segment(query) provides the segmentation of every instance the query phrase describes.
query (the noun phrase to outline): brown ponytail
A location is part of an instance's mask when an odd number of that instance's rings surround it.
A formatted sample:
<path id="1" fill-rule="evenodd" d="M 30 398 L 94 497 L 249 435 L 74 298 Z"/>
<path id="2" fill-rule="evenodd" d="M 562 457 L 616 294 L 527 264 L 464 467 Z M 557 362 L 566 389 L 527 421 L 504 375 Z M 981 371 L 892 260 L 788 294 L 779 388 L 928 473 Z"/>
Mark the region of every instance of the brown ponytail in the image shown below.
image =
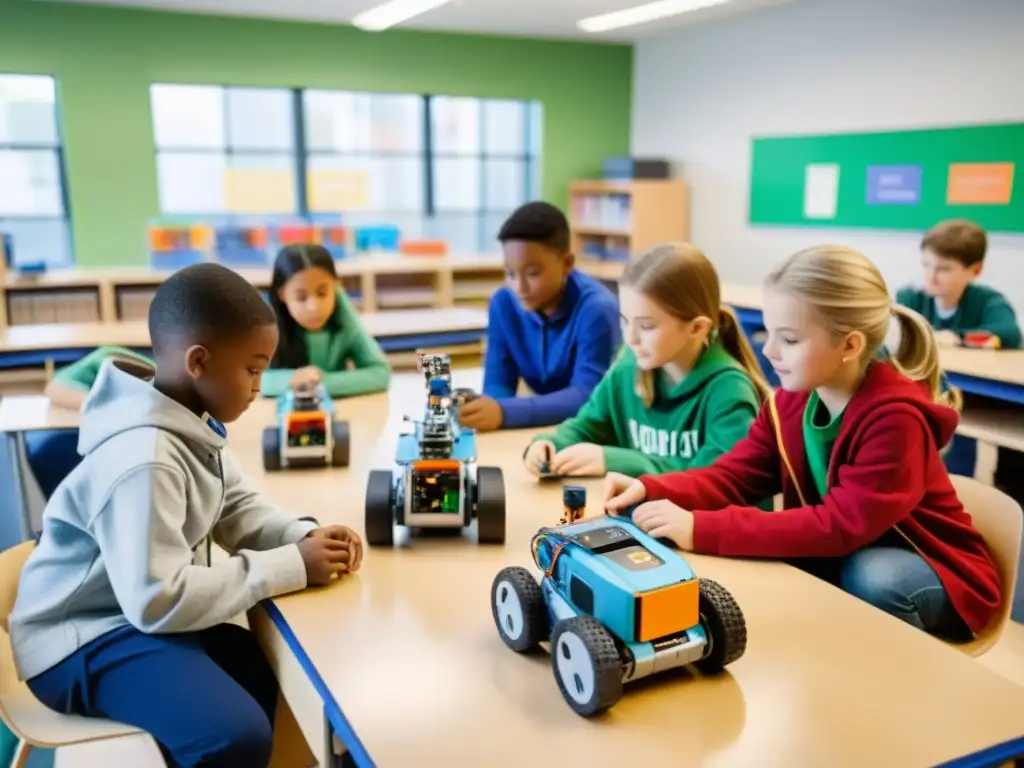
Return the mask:
<path id="1" fill-rule="evenodd" d="M 758 392 L 759 400 L 762 404 L 771 396 L 771 389 L 764 377 L 762 369 L 754 351 L 745 335 L 733 310 L 725 305 L 721 305 L 719 312 L 719 319 L 718 332 L 721 345 L 734 359 L 738 361 L 747 373 Z"/>

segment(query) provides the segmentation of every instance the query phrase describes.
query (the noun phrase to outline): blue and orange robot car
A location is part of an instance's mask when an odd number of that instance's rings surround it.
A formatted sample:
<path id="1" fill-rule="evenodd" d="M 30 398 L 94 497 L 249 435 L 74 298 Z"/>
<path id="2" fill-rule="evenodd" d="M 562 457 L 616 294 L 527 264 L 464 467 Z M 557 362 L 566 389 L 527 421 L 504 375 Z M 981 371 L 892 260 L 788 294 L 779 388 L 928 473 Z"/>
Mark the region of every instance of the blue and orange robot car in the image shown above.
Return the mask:
<path id="1" fill-rule="evenodd" d="M 747 633 L 743 613 L 729 592 L 715 581 L 698 579 L 683 556 L 641 531 L 628 516 L 611 516 L 584 520 L 585 488 L 567 486 L 564 490 L 566 514 L 560 526 L 540 529 L 532 541 L 534 561 L 543 574 L 539 582 L 525 567 L 508 567 L 498 573 L 492 584 L 492 615 L 499 634 L 507 646 L 522 654 L 548 643 L 553 673 L 566 702 L 579 715 L 589 717 L 603 713 L 621 698 L 625 684 L 669 669 L 692 664 L 703 671 L 716 672 L 740 658 L 746 649 Z"/>
<path id="2" fill-rule="evenodd" d="M 291 388 L 277 400 L 277 426 L 265 428 L 262 439 L 264 469 L 274 471 L 285 468 L 327 466 L 348 467 L 350 454 L 349 422 L 334 419 L 334 404 L 322 383 L 304 383 Z"/>

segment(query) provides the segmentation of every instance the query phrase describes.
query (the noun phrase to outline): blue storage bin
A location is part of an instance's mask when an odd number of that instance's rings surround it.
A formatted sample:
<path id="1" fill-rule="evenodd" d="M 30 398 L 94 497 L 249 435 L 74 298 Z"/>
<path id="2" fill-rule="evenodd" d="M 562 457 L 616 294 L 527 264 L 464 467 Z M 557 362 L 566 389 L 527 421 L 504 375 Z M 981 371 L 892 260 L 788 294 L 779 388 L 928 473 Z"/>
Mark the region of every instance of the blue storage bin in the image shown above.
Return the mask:
<path id="1" fill-rule="evenodd" d="M 218 261 L 228 266 L 241 267 L 251 266 L 256 267 L 266 267 L 269 262 L 267 247 L 258 247 L 251 244 L 247 228 L 233 227 L 223 227 L 216 230 L 216 252 Z"/>
<path id="2" fill-rule="evenodd" d="M 155 270 L 167 270 L 174 271 L 206 260 L 206 255 L 204 251 L 190 250 L 175 250 L 177 251 L 157 252 L 151 252 L 151 267 Z"/>
<path id="3" fill-rule="evenodd" d="M 359 227 L 355 229 L 355 246 L 357 251 L 363 251 L 380 250 L 398 252 L 400 243 L 400 233 L 397 226 L 388 225 Z"/>

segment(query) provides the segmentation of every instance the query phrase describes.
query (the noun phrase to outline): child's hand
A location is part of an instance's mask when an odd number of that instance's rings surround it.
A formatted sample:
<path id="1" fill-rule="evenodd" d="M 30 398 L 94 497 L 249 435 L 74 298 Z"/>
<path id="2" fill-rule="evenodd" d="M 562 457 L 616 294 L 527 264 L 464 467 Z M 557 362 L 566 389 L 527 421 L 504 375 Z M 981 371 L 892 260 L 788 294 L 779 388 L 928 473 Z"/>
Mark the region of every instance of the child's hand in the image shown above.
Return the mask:
<path id="1" fill-rule="evenodd" d="M 307 384 L 311 385 L 320 383 L 322 379 L 322 372 L 317 366 L 305 366 L 294 371 L 291 381 L 291 387 L 298 387 Z"/>
<path id="2" fill-rule="evenodd" d="M 478 396 L 465 404 L 459 410 L 459 421 L 464 426 L 482 431 L 498 430 L 503 424 L 503 411 L 497 401 L 490 397 L 484 396 Z"/>
<path id="3" fill-rule="evenodd" d="M 539 477 L 547 474 L 551 474 L 551 461 L 557 451 L 553 443 L 547 440 L 538 440 L 530 445 L 524 457 L 524 463 L 527 471 Z M 547 467 L 543 466 L 547 463 Z"/>
<path id="4" fill-rule="evenodd" d="M 640 504 L 646 497 L 646 488 L 640 481 L 618 473 L 609 473 L 606 478 L 605 489 L 605 511 L 610 514 L 617 514 L 623 510 Z"/>
<path id="5" fill-rule="evenodd" d="M 562 450 L 551 460 L 551 472 L 556 475 L 563 476 L 603 476 L 606 471 L 604 452 L 601 446 L 591 443 L 580 443 Z"/>
<path id="6" fill-rule="evenodd" d="M 663 499 L 642 504 L 636 508 L 632 516 L 633 522 L 644 531 L 655 538 L 666 538 L 672 540 L 681 550 L 692 550 L 694 521 L 693 514 L 664 499 Z"/>
<path id="7" fill-rule="evenodd" d="M 309 535 L 297 544 L 305 565 L 308 585 L 327 585 L 334 576 L 343 574 L 349 570 L 352 557 L 348 542 L 338 540 L 322 535 Z"/>
<path id="8" fill-rule="evenodd" d="M 331 525 L 312 530 L 308 537 L 319 536 L 347 543 L 350 551 L 349 571 L 354 572 L 358 570 L 361 564 L 363 549 L 361 540 L 357 533 L 348 527 L 339 525 Z"/>

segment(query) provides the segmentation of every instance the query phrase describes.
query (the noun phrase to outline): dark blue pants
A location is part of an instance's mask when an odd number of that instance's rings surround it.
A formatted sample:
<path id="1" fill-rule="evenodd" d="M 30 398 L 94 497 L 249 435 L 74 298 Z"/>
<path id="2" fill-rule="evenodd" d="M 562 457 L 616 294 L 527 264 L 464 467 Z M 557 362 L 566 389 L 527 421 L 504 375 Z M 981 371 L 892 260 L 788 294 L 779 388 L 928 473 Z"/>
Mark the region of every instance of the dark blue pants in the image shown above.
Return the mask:
<path id="1" fill-rule="evenodd" d="M 61 713 L 108 718 L 144 729 L 156 740 L 170 768 L 264 768 L 269 764 L 273 739 L 272 730 L 278 692 L 276 679 L 253 634 L 238 625 L 225 624 L 195 633 L 146 635 L 131 627 L 120 628 L 96 639 L 51 669 L 29 680 L 28 686 L 43 704 Z"/>

